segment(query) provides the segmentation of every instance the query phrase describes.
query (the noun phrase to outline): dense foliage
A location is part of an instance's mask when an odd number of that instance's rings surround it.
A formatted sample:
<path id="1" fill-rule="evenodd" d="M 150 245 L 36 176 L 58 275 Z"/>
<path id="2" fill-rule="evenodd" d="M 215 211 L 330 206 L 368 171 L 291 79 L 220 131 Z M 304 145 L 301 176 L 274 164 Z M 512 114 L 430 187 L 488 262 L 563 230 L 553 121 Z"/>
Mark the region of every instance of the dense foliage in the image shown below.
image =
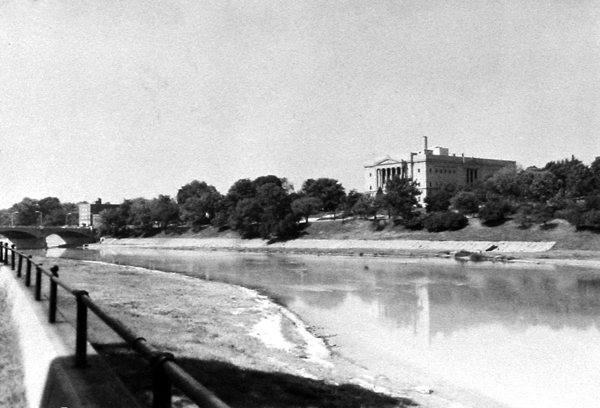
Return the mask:
<path id="1" fill-rule="evenodd" d="M 550 162 L 542 168 L 531 167 L 526 169 L 506 168 L 487 179 L 462 188 L 448 185 L 429 191 L 424 202 L 427 214 L 423 214 L 418 203 L 419 189 L 413 181 L 397 177 L 387 182 L 384 191 L 380 189 L 375 195 L 362 194 L 354 190 L 347 193 L 341 183 L 331 178 L 307 179 L 296 192 L 286 179 L 271 175 L 236 181 L 224 196 L 213 186 L 203 181 L 194 180 L 181 187 L 174 198 L 164 194 L 152 199 L 138 198 L 124 200 L 118 208 L 102 211 L 100 224 L 96 225 L 99 234 L 115 236 L 148 236 L 169 228 L 184 227 L 198 230 L 210 225 L 222 229 L 231 229 L 246 238 L 258 237 L 271 240 L 289 239 L 298 236 L 302 223 L 307 223 L 312 216 L 351 217 L 375 220 L 385 216 L 408 229 L 426 229 L 433 232 L 463 228 L 468 222 L 465 215 L 478 216 L 484 225 L 493 226 L 512 218 L 522 229 L 537 224 L 544 225 L 556 218 L 564 218 L 581 230 L 600 231 L 600 157 L 588 166 L 573 158 Z M 0 225 L 41 225 L 46 226 L 77 225 L 78 209 L 74 203 L 61 203 L 57 197 L 48 197 L 38 200 L 27 197 L 7 209 L 0 210 Z"/>

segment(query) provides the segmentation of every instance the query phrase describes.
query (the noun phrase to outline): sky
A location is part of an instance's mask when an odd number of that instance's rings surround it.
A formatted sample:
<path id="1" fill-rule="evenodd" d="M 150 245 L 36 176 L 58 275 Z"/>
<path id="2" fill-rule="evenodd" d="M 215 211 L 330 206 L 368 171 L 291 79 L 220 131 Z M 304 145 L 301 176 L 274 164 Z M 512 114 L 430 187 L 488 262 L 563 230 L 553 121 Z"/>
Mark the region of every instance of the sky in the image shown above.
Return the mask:
<path id="1" fill-rule="evenodd" d="M 287 178 L 298 190 L 306 178 L 337 178 L 347 190 L 363 190 L 364 166 L 388 155 L 399 158 L 422 149 L 424 134 L 429 137 L 429 146 L 442 146 L 459 155 L 514 160 L 524 168 L 574 156 L 589 165 L 600 152 L 600 2 L 593 0 L 336 0 L 229 0 L 101 0 L 0 0 L 0 173 L 4 184 L 0 191 L 0 208 L 6 208 L 25 198 L 57 197 L 63 202 L 103 200 L 118 203 L 128 198 L 176 195 L 179 188 L 193 180 L 206 181 L 224 194 L 236 180 L 271 174 Z"/>

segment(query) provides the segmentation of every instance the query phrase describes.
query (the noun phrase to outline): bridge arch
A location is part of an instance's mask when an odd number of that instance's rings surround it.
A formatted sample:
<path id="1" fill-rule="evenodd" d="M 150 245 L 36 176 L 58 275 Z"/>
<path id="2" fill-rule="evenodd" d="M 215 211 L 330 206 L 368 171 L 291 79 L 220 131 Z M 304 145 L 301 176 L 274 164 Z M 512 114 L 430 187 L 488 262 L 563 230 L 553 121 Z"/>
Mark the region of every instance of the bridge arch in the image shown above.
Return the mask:
<path id="1" fill-rule="evenodd" d="M 0 234 L 10 240 L 19 249 L 43 249 L 48 247 L 47 237 L 54 235 L 59 237 L 63 242 L 60 246 L 77 246 L 95 242 L 93 230 L 89 228 L 73 227 L 0 227 Z"/>

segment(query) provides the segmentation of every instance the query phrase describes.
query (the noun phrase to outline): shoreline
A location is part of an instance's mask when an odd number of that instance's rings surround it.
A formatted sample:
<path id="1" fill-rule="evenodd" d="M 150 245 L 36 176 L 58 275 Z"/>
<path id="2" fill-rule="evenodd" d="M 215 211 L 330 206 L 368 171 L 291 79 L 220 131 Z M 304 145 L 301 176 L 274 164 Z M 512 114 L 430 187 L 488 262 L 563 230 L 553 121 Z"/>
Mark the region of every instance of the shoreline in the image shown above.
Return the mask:
<path id="1" fill-rule="evenodd" d="M 431 258 L 454 259 L 459 261 L 546 264 L 556 264 L 596 268 L 600 268 L 600 251 L 580 250 L 552 250 L 553 242 L 539 242 L 517 241 L 511 243 L 510 247 L 504 242 L 482 241 L 430 241 L 408 240 L 355 240 L 323 239 L 319 240 L 303 239 L 271 244 L 259 239 L 247 240 L 227 238 L 135 238 L 117 239 L 111 238 L 86 246 L 90 249 L 100 249 L 106 247 L 125 247 L 149 249 L 191 250 L 208 251 L 223 251 L 328 256 L 411 258 Z M 510 251 L 481 251 L 492 246 L 509 247 Z"/>
<path id="2" fill-rule="evenodd" d="M 158 348 L 176 355 L 183 368 L 205 385 L 212 383 L 216 395 L 228 397 L 227 392 L 237 393 L 229 403 L 234 407 L 245 406 L 246 391 L 230 389 L 232 382 L 246 381 L 256 387 L 256 393 L 250 397 L 264 403 L 273 398 L 271 384 L 276 383 L 283 398 L 298 399 L 299 406 L 310 401 L 302 395 L 323 395 L 326 401 L 313 403 L 315 407 L 344 407 L 358 399 L 363 401 L 366 406 L 410 406 L 413 401 L 432 408 L 449 408 L 454 403 L 440 395 L 423 397 L 415 390 L 383 388 L 371 380 L 365 369 L 339 355 L 297 315 L 259 291 L 232 284 L 202 280 L 171 272 L 153 270 L 141 267 L 112 264 L 98 261 L 54 259 L 60 267 L 62 277 L 72 284 L 87 288 L 92 298 L 114 316 L 142 335 L 148 333 L 148 340 Z M 151 386 L 145 378 L 140 378 L 132 369 L 143 370 L 146 365 L 137 362 L 133 352 L 116 344 L 114 334 L 105 325 L 96 323 L 91 319 L 88 336 L 95 349 L 106 359 L 123 382 L 142 405 L 146 407 Z M 64 319 L 74 326 L 76 315 L 70 296 L 59 291 L 59 309 Z M 154 300 L 166 292 L 171 294 L 159 302 Z M 185 401 L 184 397 L 176 390 L 176 400 Z M 185 303 L 188 307 L 181 309 L 180 303 Z M 184 407 L 194 406 L 183 402 Z"/>
<path id="3" fill-rule="evenodd" d="M 90 249 L 96 248 L 127 247 L 131 248 L 156 249 L 215 251 L 247 252 L 256 253 L 282 253 L 315 255 L 352 256 L 403 258 L 426 258 L 437 259 L 441 262 L 448 261 L 469 261 L 468 257 L 460 259 L 455 258 L 457 253 L 452 254 L 443 252 L 420 250 L 422 251 L 410 251 L 394 249 L 381 250 L 370 252 L 362 252 L 365 248 L 339 248 L 339 241 L 329 240 L 312 241 L 320 243 L 319 248 L 282 248 L 258 242 L 235 240 L 235 245 L 231 245 L 231 240 L 222 239 L 219 246 L 215 244 L 215 240 L 199 239 L 193 241 L 198 245 L 192 245 L 188 239 L 185 246 L 177 238 L 143 239 L 113 240 L 88 246 Z M 504 257 L 501 262 L 512 263 L 553 264 L 564 263 L 576 266 L 600 267 L 600 258 L 596 252 L 590 251 L 545 251 L 543 252 L 525 252 L 509 254 L 505 253 L 496 253 L 491 257 L 481 260 L 488 262 L 500 262 L 494 258 L 500 255 Z M 417 389 L 404 387 L 380 388 L 377 381 L 366 380 L 368 373 L 364 371 L 362 375 L 354 376 L 351 381 L 369 389 L 400 397 L 407 397 L 433 408 L 443 408 L 451 406 L 460 406 L 464 407 L 477 405 L 462 405 L 466 402 L 460 397 L 455 399 L 454 391 L 447 389 L 439 384 L 431 384 L 436 394 L 430 395 L 421 395 Z M 271 315 L 260 327 L 254 326 L 253 337 L 261 337 L 261 332 L 264 339 L 275 338 L 280 338 L 281 320 Z M 344 362 L 343 355 L 335 359 L 336 368 L 345 373 L 363 371 L 349 360 Z M 285 316 L 284 321 L 297 320 L 285 315 L 286 308 L 279 306 L 277 314 Z M 290 348 L 290 344 L 282 343 L 269 345 L 283 351 Z M 325 339 L 308 329 L 309 333 L 321 341 Z M 306 324 L 298 317 L 301 327 L 307 328 Z M 278 336 L 273 336 L 273 329 Z M 240 242 L 248 244 L 240 246 Z M 496 406 L 490 402 L 488 406 Z M 306 344 L 306 337 L 302 343 Z M 463 394 L 462 390 L 456 392 Z"/>

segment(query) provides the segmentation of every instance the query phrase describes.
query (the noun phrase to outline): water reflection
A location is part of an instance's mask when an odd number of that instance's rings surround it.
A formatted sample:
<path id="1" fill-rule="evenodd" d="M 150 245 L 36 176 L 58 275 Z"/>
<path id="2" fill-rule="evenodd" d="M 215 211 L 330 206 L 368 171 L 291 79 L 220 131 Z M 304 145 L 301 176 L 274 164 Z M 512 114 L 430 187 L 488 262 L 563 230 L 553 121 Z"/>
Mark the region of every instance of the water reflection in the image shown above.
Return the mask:
<path id="1" fill-rule="evenodd" d="M 436 261 L 353 258 L 237 253 L 123 249 L 107 249 L 102 251 L 66 249 L 52 255 L 127 264 L 180 273 L 205 279 L 222 281 L 260 289 L 272 293 L 311 324 L 322 327 L 324 333 L 334 335 L 345 355 L 389 379 L 397 378 L 411 366 L 415 379 L 449 384 L 511 407 L 542 406 L 593 406 L 600 396 L 594 384 L 600 382 L 596 361 L 600 361 L 600 274 L 598 270 L 568 267 L 539 267 L 499 264 L 463 264 L 442 260 Z"/>

